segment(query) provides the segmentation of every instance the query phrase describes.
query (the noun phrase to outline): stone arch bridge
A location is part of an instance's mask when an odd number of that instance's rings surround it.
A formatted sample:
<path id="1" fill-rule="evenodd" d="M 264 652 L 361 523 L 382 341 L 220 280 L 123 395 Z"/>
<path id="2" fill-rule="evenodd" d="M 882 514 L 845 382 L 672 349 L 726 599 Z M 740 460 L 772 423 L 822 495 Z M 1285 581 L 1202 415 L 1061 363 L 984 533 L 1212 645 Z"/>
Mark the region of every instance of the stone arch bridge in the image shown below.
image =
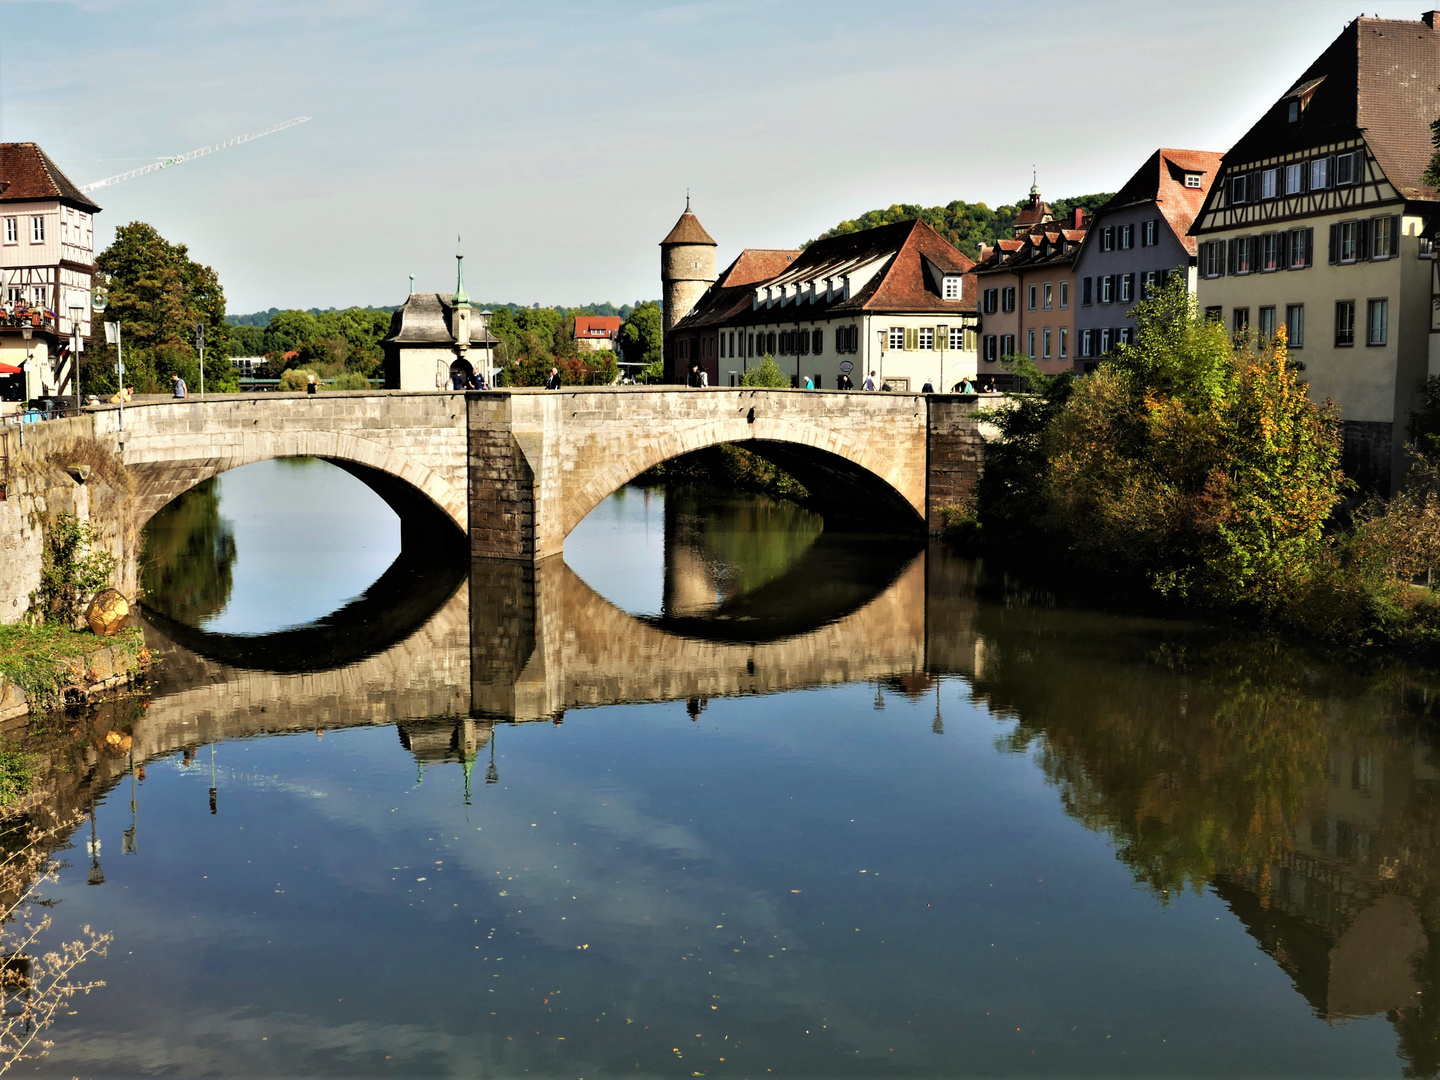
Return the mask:
<path id="1" fill-rule="evenodd" d="M 141 522 L 191 486 L 229 469 L 274 457 L 313 456 L 331 461 L 368 483 L 398 512 L 406 545 L 467 536 L 472 556 L 536 561 L 561 552 L 566 535 L 607 495 L 657 463 L 719 443 L 737 443 L 787 470 L 807 487 L 830 523 L 892 533 L 939 529 L 941 508 L 964 499 L 979 472 L 980 442 L 974 396 L 853 393 L 765 389 L 608 387 L 468 393 L 407 392 L 229 395 L 126 407 L 104 409 L 93 414 L 97 437 L 116 440 L 137 482 Z"/>

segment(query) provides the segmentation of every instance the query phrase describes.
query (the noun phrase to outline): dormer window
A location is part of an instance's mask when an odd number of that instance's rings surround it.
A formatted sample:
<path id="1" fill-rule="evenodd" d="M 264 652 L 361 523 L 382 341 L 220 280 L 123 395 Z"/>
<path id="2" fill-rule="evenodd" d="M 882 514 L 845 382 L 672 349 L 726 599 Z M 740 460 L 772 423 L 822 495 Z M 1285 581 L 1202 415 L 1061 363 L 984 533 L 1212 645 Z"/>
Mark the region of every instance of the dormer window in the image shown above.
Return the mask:
<path id="1" fill-rule="evenodd" d="M 1185 187 L 1192 189 L 1200 189 L 1202 186 L 1202 178 L 1200 173 L 1194 172 L 1186 172 L 1184 179 Z"/>
<path id="2" fill-rule="evenodd" d="M 962 286 L 962 278 L 957 275 L 946 275 L 943 280 L 943 288 L 942 295 L 944 300 L 957 300 L 961 299 Z"/>
<path id="3" fill-rule="evenodd" d="M 1287 121 L 1290 123 L 1296 123 L 1300 119 L 1301 113 L 1301 101 L 1297 98 L 1291 98 L 1286 103 L 1286 109 Z"/>

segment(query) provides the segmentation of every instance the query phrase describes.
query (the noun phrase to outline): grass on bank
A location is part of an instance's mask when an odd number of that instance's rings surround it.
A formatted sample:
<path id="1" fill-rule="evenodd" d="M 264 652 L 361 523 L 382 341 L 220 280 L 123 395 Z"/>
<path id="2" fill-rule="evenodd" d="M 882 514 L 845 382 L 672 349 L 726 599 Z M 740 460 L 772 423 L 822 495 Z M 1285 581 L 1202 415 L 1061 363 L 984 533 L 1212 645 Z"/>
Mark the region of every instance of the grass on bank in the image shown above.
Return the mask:
<path id="1" fill-rule="evenodd" d="M 128 660 L 136 660 L 143 645 L 142 636 L 138 628 L 128 628 L 111 637 L 100 637 L 87 631 L 78 632 L 61 625 L 52 623 L 38 625 L 19 623 L 0 626 L 0 680 L 12 682 L 22 690 L 33 708 L 51 708 L 63 703 L 63 691 L 73 678 L 73 661 L 85 659 L 102 649 L 115 645 L 121 646 Z"/>

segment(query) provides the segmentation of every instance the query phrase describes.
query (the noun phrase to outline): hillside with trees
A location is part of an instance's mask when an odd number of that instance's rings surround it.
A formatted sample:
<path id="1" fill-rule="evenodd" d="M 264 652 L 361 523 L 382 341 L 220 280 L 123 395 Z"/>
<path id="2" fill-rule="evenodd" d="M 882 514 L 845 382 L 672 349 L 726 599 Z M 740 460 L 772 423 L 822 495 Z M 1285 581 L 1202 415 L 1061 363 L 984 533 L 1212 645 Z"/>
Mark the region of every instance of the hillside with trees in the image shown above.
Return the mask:
<path id="1" fill-rule="evenodd" d="M 887 208 L 868 211 L 854 219 L 843 221 L 815 239 L 821 239 L 849 234 L 884 225 L 917 218 L 924 221 L 970 258 L 976 258 L 981 244 L 993 244 L 996 239 L 1011 236 L 1013 223 L 1020 210 L 1027 205 L 1027 199 L 991 210 L 986 204 L 956 200 L 944 206 L 923 207 L 918 204 L 894 204 Z M 1087 217 L 1111 198 L 1112 193 L 1098 193 L 1048 201 L 1056 220 L 1068 218 L 1076 207 L 1084 207 Z M 800 245 L 806 248 L 813 240 Z"/>

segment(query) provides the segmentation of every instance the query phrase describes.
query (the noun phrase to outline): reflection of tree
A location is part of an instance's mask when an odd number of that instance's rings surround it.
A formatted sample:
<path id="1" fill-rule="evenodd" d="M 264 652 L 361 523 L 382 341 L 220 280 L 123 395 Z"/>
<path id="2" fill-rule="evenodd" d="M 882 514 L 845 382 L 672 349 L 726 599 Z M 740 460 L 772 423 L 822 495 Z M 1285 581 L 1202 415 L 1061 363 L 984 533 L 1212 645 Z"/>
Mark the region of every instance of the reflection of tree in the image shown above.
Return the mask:
<path id="1" fill-rule="evenodd" d="M 141 582 L 147 605 L 178 621 L 193 626 L 220 612 L 228 602 L 233 584 L 232 571 L 237 551 L 231 527 L 220 515 L 217 479 L 213 478 L 196 486 L 158 512 L 145 527 L 145 561 Z"/>
<path id="2" fill-rule="evenodd" d="M 1071 816 L 1112 838 L 1119 859 L 1163 901 L 1179 889 L 1211 886 L 1326 1020 L 1386 1011 L 1411 1077 L 1440 1074 L 1440 790 L 1431 715 L 1434 691 L 1403 668 L 1363 670 L 1264 642 L 1223 640 L 1198 630 L 1183 634 L 1071 612 L 985 604 L 975 625 L 984 640 L 984 666 L 974 683 L 974 694 L 1015 725 L 1001 740 L 1002 749 L 1033 752 Z"/>

